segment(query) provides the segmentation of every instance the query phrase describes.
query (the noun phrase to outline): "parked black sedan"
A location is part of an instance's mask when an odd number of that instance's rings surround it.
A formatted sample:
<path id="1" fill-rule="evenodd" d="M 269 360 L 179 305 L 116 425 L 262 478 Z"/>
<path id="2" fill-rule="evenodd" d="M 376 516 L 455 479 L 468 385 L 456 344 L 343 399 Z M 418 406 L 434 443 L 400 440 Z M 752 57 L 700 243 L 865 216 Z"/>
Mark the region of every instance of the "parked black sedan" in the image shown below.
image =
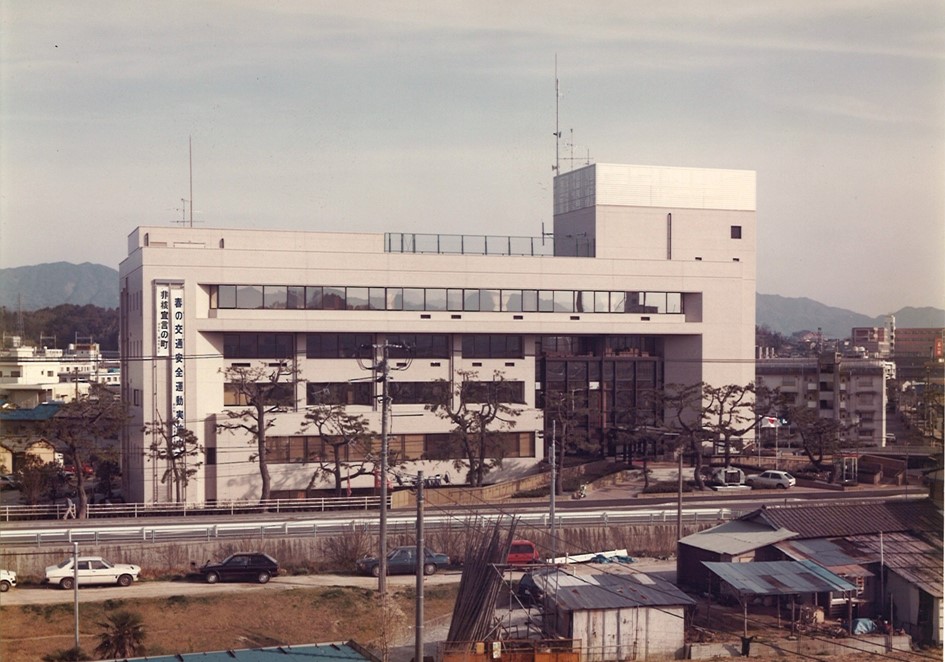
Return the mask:
<path id="1" fill-rule="evenodd" d="M 387 574 L 415 574 L 417 570 L 417 558 L 416 547 L 410 546 L 404 546 L 391 549 L 387 555 Z M 432 575 L 439 569 L 449 565 L 449 557 L 445 554 L 435 552 L 429 548 L 425 548 L 423 568 L 423 574 Z M 380 576 L 380 566 L 379 559 L 375 557 L 365 557 L 357 561 L 357 568 L 360 573 L 376 576 Z"/>
<path id="2" fill-rule="evenodd" d="M 197 570 L 207 583 L 214 584 L 220 581 L 254 581 L 264 585 L 272 577 L 279 575 L 279 566 L 277 561 L 265 553 L 253 552 L 239 552 L 231 555 L 219 563 L 208 562 Z"/>

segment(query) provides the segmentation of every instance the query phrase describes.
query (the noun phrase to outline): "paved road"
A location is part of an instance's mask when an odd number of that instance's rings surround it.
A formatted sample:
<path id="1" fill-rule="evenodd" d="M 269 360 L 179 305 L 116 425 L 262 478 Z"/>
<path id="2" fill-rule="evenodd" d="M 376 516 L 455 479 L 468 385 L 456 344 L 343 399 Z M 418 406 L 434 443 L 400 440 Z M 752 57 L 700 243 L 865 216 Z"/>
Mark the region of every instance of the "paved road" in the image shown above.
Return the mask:
<path id="1" fill-rule="evenodd" d="M 266 585 L 248 583 L 230 582 L 211 585 L 201 581 L 152 581 L 138 582 L 126 588 L 111 586 L 82 587 L 78 592 L 80 603 L 102 601 L 112 599 L 133 600 L 139 598 L 151 598 L 168 597 L 176 595 L 191 596 L 205 595 L 209 593 L 227 593 L 239 591 L 272 591 L 308 588 L 345 586 L 373 589 L 377 587 L 378 580 L 372 577 L 352 575 L 317 574 L 300 576 L 283 576 L 274 578 Z M 44 585 L 24 585 L 0 594 L 0 606 L 11 606 L 70 603 L 74 600 L 74 592 Z M 445 570 L 425 578 L 426 585 L 439 585 L 460 582 L 461 570 Z M 415 586 L 416 579 L 414 575 L 388 576 L 388 586 L 395 588 Z"/>
<path id="2" fill-rule="evenodd" d="M 139 598 L 164 598 L 177 595 L 184 596 L 197 596 L 212 593 L 230 593 L 238 591 L 271 591 L 325 587 L 355 587 L 376 590 L 378 581 L 375 577 L 344 574 L 315 574 L 300 576 L 279 576 L 264 585 L 249 583 L 228 582 L 210 585 L 198 580 L 162 581 L 137 582 L 126 588 L 113 586 L 82 587 L 78 592 L 80 604 L 114 599 L 133 600 Z M 74 600 L 74 592 L 43 585 L 23 585 L 4 593 L 0 593 L 0 606 L 13 606 L 70 603 Z M 669 581 L 675 581 L 675 559 L 638 558 L 632 566 L 642 572 L 658 574 Z M 447 569 L 425 578 L 425 585 L 432 586 L 459 583 L 463 572 L 458 569 Z M 415 586 L 416 577 L 412 575 L 396 575 L 388 577 L 388 588 L 395 589 Z M 522 575 L 521 571 L 505 572 L 507 578 L 516 580 Z"/>

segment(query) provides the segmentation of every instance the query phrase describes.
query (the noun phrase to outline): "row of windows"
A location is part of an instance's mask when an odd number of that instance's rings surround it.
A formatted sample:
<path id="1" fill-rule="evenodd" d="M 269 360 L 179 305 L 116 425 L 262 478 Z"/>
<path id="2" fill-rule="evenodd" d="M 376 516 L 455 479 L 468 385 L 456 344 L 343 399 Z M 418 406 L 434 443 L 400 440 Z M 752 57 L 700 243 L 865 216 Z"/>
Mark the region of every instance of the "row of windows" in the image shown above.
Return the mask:
<path id="1" fill-rule="evenodd" d="M 601 362 L 597 360 L 548 360 L 543 364 L 544 372 L 538 374 L 538 381 L 549 384 L 566 383 L 572 388 L 592 382 L 607 384 L 635 383 L 643 387 L 653 387 L 662 381 L 661 366 L 658 359 L 642 359 L 636 360 L 629 360 L 612 359 Z"/>
<path id="2" fill-rule="evenodd" d="M 368 357 L 372 355 L 372 348 L 375 343 L 374 334 L 360 333 L 306 333 L 306 358 L 347 358 Z M 449 334 L 387 334 L 386 339 L 388 347 L 388 356 L 393 359 L 408 358 L 449 358 L 450 354 Z"/>
<path id="3" fill-rule="evenodd" d="M 678 292 L 564 290 L 354 287 L 249 285 L 215 285 L 210 288 L 210 307 L 217 309 L 277 309 L 495 312 L 618 313 L 683 314 L 682 294 Z"/>
<path id="4" fill-rule="evenodd" d="M 329 462 L 334 460 L 333 439 L 316 436 L 295 435 L 291 436 L 271 436 L 266 439 L 266 457 L 268 462 L 273 464 L 294 463 Z M 393 434 L 388 436 L 388 446 L 395 462 L 415 460 L 447 460 L 462 456 L 455 438 L 449 434 Z M 530 432 L 496 432 L 490 434 L 487 443 L 491 456 L 504 458 L 535 457 L 535 443 L 534 434 Z M 377 458 L 380 451 L 380 439 L 370 439 L 344 444 L 340 448 L 340 460 L 344 462 L 358 462 Z"/>
<path id="5" fill-rule="evenodd" d="M 223 356 L 227 359 L 254 358 L 292 358 L 295 354 L 295 335 L 290 333 L 248 332 L 224 333 Z M 312 359 L 335 358 L 368 358 L 374 354 L 375 335 L 366 333 L 305 333 L 305 357 Z M 409 358 L 450 358 L 451 338 L 448 334 L 402 334 L 387 336 L 388 354 L 391 359 Z M 467 358 L 522 358 L 524 354 L 523 336 L 502 334 L 464 334 L 462 338 L 462 357 Z"/>
<path id="6" fill-rule="evenodd" d="M 375 400 L 374 382 L 307 382 L 306 387 L 306 406 L 327 405 L 354 405 L 371 406 Z M 447 401 L 450 396 L 450 384 L 445 381 L 419 382 L 392 381 L 389 385 L 389 396 L 393 404 L 434 404 Z M 521 381 L 501 380 L 492 382 L 471 381 L 463 383 L 463 397 L 466 402 L 474 403 L 494 401 L 525 404 L 525 383 Z M 295 407 L 294 386 L 288 382 L 270 386 L 266 399 L 272 406 Z M 224 387 L 224 406 L 247 406 L 251 405 L 249 395 L 235 383 L 226 383 Z"/>
<path id="7" fill-rule="evenodd" d="M 550 356 L 558 355 L 565 356 L 592 356 L 596 357 L 612 355 L 637 356 L 654 356 L 658 354 L 656 337 L 636 334 L 624 335 L 588 336 L 543 336 L 539 337 L 538 354 Z"/>

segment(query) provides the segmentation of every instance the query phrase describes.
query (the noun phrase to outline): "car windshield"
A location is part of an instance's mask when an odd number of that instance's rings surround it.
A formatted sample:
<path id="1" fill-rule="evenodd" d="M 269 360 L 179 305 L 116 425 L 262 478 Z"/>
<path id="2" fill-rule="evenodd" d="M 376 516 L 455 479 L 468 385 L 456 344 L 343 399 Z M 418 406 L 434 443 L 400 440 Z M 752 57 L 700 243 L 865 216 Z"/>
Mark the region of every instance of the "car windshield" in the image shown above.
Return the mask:
<path id="1" fill-rule="evenodd" d="M 66 559 L 57 565 L 57 568 L 63 569 L 64 568 L 71 566 L 72 562 L 72 559 Z"/>

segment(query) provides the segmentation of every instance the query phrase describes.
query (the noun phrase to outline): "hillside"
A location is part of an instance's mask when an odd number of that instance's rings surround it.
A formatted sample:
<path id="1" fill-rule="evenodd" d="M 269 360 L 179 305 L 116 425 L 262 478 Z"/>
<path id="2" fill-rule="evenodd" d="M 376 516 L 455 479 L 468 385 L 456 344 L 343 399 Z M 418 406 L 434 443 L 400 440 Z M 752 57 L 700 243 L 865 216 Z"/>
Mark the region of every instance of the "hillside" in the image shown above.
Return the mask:
<path id="1" fill-rule="evenodd" d="M 879 327 L 885 324 L 885 316 L 872 317 L 841 308 L 828 306 L 808 298 L 791 298 L 778 295 L 756 294 L 756 316 L 757 324 L 766 326 L 772 330 L 787 335 L 802 331 L 816 331 L 819 327 L 827 338 L 847 338 L 854 327 Z M 891 313 L 895 316 L 897 328 L 945 328 L 945 310 L 931 307 L 905 307 Z"/>
<path id="2" fill-rule="evenodd" d="M 28 311 L 55 307 L 62 304 L 92 305 L 104 308 L 117 308 L 119 283 L 117 270 L 101 265 L 89 263 L 75 264 L 64 262 L 56 262 L 37 265 L 0 269 L 0 306 L 13 310 L 20 308 Z"/>
<path id="3" fill-rule="evenodd" d="M 115 269 L 91 263 L 76 264 L 59 262 L 38 265 L 0 269 L 0 306 L 15 312 L 20 306 L 25 312 L 67 304 L 81 306 L 90 305 L 111 309 L 118 308 L 118 274 Z M 773 331 L 786 335 L 801 331 L 816 331 L 819 327 L 828 338 L 844 338 L 849 336 L 851 328 L 861 326 L 883 326 L 883 316 L 873 317 L 845 309 L 826 305 L 808 298 L 793 298 L 769 294 L 757 294 L 757 324 L 766 326 Z M 931 307 L 906 307 L 894 312 L 897 327 L 912 328 L 945 327 L 945 310 Z"/>

